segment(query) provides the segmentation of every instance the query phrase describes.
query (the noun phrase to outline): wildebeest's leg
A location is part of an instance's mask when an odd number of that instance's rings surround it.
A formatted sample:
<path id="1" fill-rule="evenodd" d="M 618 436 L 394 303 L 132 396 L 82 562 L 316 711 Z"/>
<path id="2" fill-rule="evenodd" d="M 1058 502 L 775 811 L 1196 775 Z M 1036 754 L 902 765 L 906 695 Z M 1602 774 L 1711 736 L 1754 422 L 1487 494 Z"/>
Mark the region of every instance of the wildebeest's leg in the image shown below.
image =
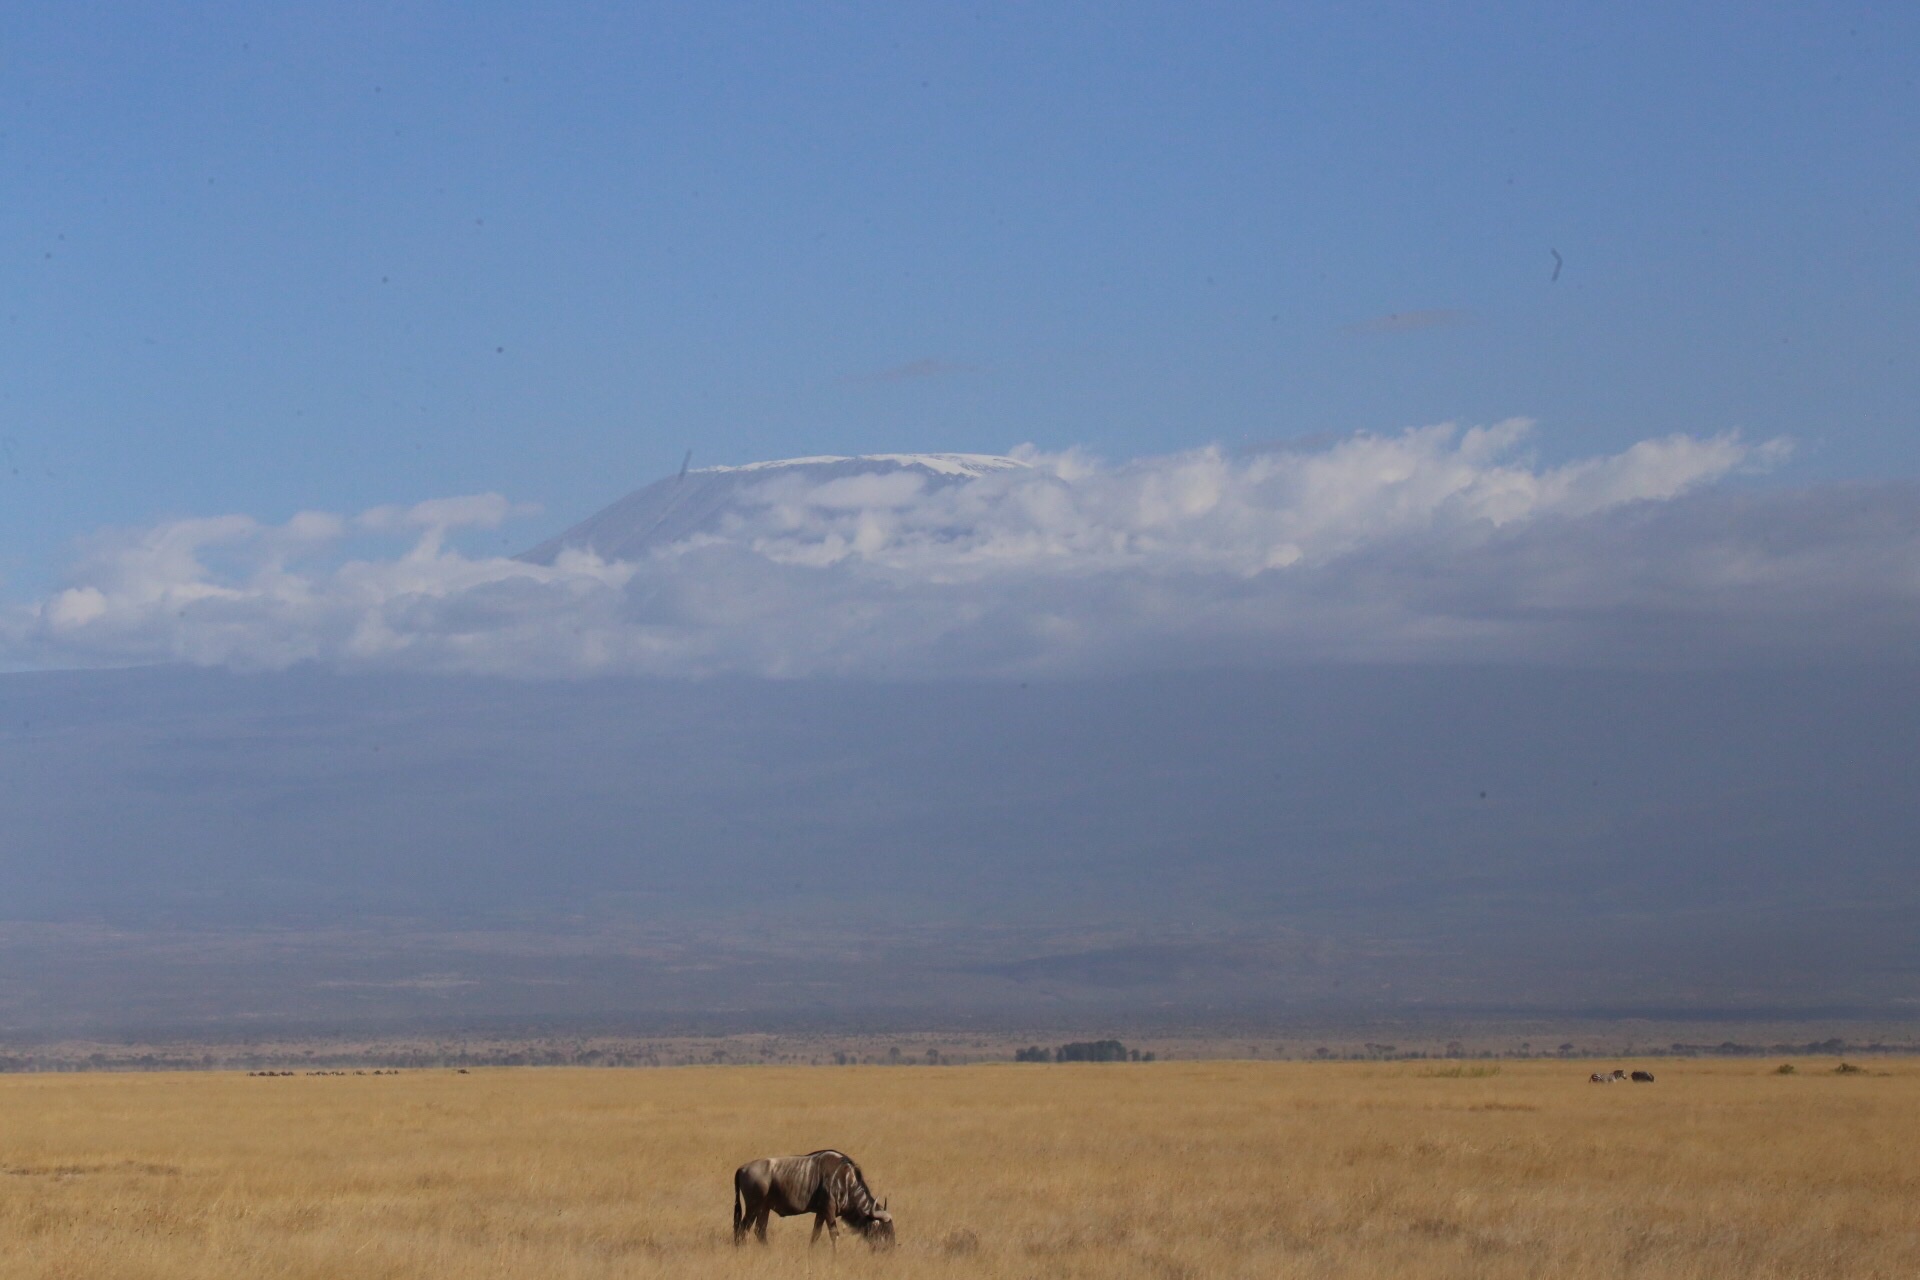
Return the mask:
<path id="1" fill-rule="evenodd" d="M 831 1248 L 837 1253 L 837 1224 L 833 1217 L 825 1213 L 816 1214 L 815 1224 L 810 1239 L 810 1247 L 816 1244 L 823 1226 L 828 1234 Z"/>
<path id="2" fill-rule="evenodd" d="M 761 1202 L 755 1224 L 755 1231 L 758 1241 L 763 1245 L 768 1242 L 767 1231 L 768 1222 L 771 1212 L 771 1195 Z"/>

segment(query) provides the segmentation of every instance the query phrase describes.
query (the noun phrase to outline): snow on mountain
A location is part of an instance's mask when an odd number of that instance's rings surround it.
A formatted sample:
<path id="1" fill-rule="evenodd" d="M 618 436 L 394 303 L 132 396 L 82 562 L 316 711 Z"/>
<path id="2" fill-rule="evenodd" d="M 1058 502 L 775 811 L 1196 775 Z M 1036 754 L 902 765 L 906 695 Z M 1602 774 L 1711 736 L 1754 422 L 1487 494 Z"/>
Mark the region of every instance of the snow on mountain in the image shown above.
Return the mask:
<path id="1" fill-rule="evenodd" d="M 606 560 L 635 560 L 652 549 L 718 530 L 728 513 L 796 489 L 842 505 L 882 504 L 936 487 L 965 483 L 993 474 L 1026 469 L 1027 464 L 1005 456 L 959 453 L 805 457 L 694 469 L 639 489 L 518 557 L 528 562 L 551 565 L 565 549 L 588 550 Z"/>
<path id="2" fill-rule="evenodd" d="M 958 453 L 930 454 L 880 454 L 851 457 L 833 456 L 818 456 L 756 462 L 734 466 L 717 466 L 697 469 L 689 474 L 706 474 L 760 472 L 789 468 L 818 469 L 856 463 L 863 473 L 878 473 L 886 470 L 919 469 L 954 478 L 974 478 L 994 472 L 1022 468 L 1028 465 L 1016 459 L 1002 456 Z"/>

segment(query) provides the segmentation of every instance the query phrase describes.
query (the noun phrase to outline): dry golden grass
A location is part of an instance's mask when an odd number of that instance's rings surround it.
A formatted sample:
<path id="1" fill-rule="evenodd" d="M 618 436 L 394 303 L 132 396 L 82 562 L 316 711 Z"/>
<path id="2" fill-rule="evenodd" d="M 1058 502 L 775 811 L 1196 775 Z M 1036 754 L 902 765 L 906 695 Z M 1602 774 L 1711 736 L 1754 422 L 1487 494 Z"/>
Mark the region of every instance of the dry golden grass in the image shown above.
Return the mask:
<path id="1" fill-rule="evenodd" d="M 1714 1277 L 1920 1277 L 1920 1066 L 1875 1064 L 1865 1076 L 1834 1076 L 1831 1060 L 1779 1077 L 1772 1063 L 1658 1062 L 1658 1084 L 1591 1086 L 1581 1063 L 1505 1064 L 1496 1075 L 1436 1075 L 1432 1064 L 1163 1063 L 1150 1066 L 427 1071 L 398 1076 L 258 1079 L 233 1074 L 41 1076 L 0 1078 L 0 1275 L 83 1278 L 772 1276 L 777 1275 L 1073 1276 Z M 901 1249 L 877 1257 L 855 1242 L 808 1251 L 809 1219 L 775 1220 L 770 1249 L 730 1247 L 730 1171 L 746 1158 L 829 1145 L 854 1153 L 900 1220 Z"/>

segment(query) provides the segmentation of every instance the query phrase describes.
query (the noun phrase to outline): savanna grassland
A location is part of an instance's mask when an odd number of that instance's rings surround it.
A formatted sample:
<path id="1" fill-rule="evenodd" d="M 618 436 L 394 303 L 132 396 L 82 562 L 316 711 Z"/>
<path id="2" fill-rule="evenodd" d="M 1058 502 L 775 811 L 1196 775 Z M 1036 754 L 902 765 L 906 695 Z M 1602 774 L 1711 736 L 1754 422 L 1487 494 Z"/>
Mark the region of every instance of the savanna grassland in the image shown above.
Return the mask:
<path id="1" fill-rule="evenodd" d="M 1590 1063 L 1168 1063 L 1098 1066 L 432 1070 L 385 1076 L 254 1078 L 232 1073 L 44 1075 L 0 1078 L 0 1275 L 46 1277 L 262 1277 L 1027 1276 L 1760 1277 L 1915 1277 L 1920 1266 L 1920 1064 L 1900 1060 L 1837 1076 L 1829 1058 L 1777 1076 L 1773 1063 L 1658 1061 L 1656 1085 L 1589 1085 Z M 769 1249 L 730 1246 L 731 1170 L 746 1158 L 831 1145 L 853 1153 L 899 1220 L 900 1249 L 874 1256 L 855 1240 L 808 1250 L 809 1219 L 774 1220 Z"/>

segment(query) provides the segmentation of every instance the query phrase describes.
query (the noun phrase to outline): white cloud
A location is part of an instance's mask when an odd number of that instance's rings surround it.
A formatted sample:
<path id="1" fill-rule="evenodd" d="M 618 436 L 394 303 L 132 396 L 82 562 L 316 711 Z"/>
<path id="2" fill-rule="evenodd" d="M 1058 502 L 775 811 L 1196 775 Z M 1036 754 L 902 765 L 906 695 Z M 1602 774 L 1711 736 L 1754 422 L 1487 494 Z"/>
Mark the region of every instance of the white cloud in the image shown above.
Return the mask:
<path id="1" fill-rule="evenodd" d="M 495 528 L 511 515 L 529 514 L 538 509 L 525 504 L 515 504 L 499 494 L 481 494 L 423 501 L 408 507 L 382 506 L 363 513 L 354 521 L 359 527 L 370 530 L 388 532 L 418 528 L 443 533 L 448 530 L 463 527 Z"/>
<path id="2" fill-rule="evenodd" d="M 267 668 L 305 662 L 541 675 L 590 672 L 965 675 L 1328 659 L 1661 662 L 1826 654 L 1918 639 L 1920 519 L 1904 490 L 1714 492 L 1734 472 L 1777 464 L 1786 448 L 1727 435 L 1646 440 L 1618 454 L 1543 468 L 1525 457 L 1526 422 L 1462 430 L 1445 425 L 1239 459 L 1214 448 L 1109 466 L 1078 452 L 1019 451 L 1027 466 L 934 486 L 909 473 L 814 480 L 792 468 L 758 473 L 705 530 L 625 563 L 569 551 L 549 567 L 453 550 L 451 530 L 495 526 L 519 509 L 498 495 L 443 499 L 345 517 L 307 512 L 280 526 L 232 515 L 96 537 L 60 593 L 10 612 L 1 633 L 14 661 L 72 665 L 171 661 Z M 382 558 L 348 551 L 370 533 L 403 540 Z M 1850 638 L 1831 623 L 1835 610 L 1873 620 Z"/>

